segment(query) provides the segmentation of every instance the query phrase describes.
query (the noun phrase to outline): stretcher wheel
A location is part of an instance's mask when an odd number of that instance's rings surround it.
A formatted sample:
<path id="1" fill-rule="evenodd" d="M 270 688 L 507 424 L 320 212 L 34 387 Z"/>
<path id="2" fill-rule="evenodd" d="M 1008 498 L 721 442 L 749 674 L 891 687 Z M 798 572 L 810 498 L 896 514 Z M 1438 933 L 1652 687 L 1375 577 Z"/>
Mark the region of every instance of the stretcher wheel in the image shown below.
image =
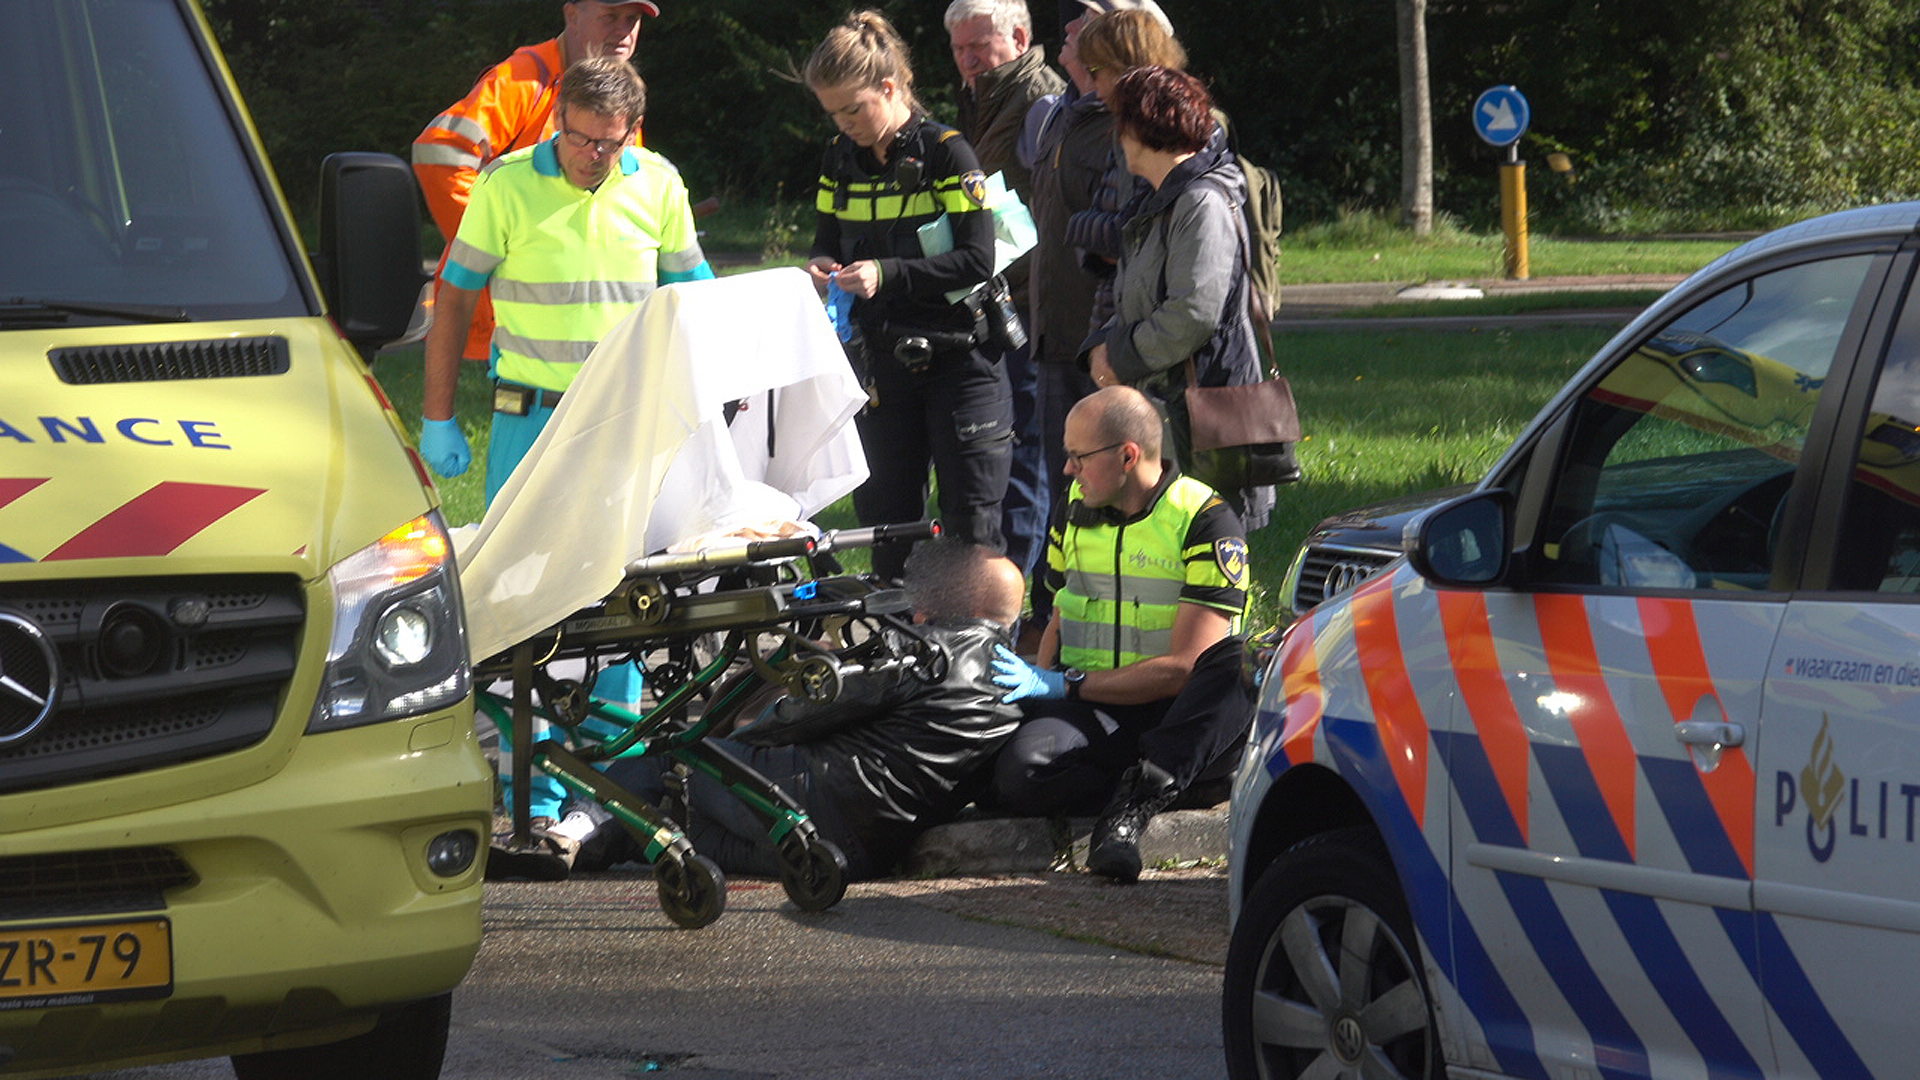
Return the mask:
<path id="1" fill-rule="evenodd" d="M 788 678 L 789 692 L 813 704 L 828 704 L 838 699 L 841 689 L 841 675 L 837 664 L 829 658 L 821 656 L 810 656 L 800 660 L 795 671 Z"/>
<path id="2" fill-rule="evenodd" d="M 592 704 L 588 693 L 582 684 L 574 680 L 556 680 L 545 702 L 557 723 L 567 727 L 575 726 L 587 716 Z"/>
<path id="3" fill-rule="evenodd" d="M 821 911 L 833 906 L 844 896 L 847 885 L 848 863 L 843 853 L 830 841 L 818 838 L 804 845 L 783 846 L 780 852 L 782 863 L 782 885 L 790 900 L 803 911 Z"/>
<path id="4" fill-rule="evenodd" d="M 642 627 L 657 626 L 665 621 L 670 607 L 670 594 L 658 580 L 648 578 L 634 581 L 628 586 L 627 597 L 636 624 Z"/>
<path id="5" fill-rule="evenodd" d="M 683 928 L 698 929 L 710 924 L 720 916 L 725 907 L 726 887 L 724 874 L 712 860 L 702 855 L 692 854 L 678 860 L 664 859 L 656 865 L 655 870 L 659 899 L 663 910 L 672 921 Z"/>

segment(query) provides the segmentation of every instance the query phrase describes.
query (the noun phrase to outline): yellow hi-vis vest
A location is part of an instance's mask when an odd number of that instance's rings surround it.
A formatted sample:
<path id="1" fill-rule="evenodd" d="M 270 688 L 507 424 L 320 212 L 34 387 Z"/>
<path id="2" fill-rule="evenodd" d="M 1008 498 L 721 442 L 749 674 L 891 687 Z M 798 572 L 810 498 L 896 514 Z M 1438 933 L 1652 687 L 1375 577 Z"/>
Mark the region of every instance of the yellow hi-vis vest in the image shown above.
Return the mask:
<path id="1" fill-rule="evenodd" d="M 1108 670 L 1171 652 L 1173 628 L 1180 602 L 1200 603 L 1229 613 L 1236 633 L 1247 602 L 1247 545 L 1232 511 L 1207 485 L 1182 475 L 1165 486 L 1146 514 L 1137 520 L 1075 524 L 1071 513 L 1063 531 L 1055 529 L 1049 549 L 1049 563 L 1061 584 L 1054 601 L 1061 615 L 1061 663 L 1084 670 Z"/>
<path id="2" fill-rule="evenodd" d="M 630 146 L 595 191 L 577 188 L 561 171 L 555 138 L 495 160 L 480 176 L 442 272 L 444 281 L 468 290 L 490 286 L 496 324 L 493 340 L 494 373 L 500 378 L 532 387 L 564 391 L 599 340 L 649 296 L 659 284 L 713 277 L 698 242 L 685 186 L 675 168 L 657 153 Z"/>

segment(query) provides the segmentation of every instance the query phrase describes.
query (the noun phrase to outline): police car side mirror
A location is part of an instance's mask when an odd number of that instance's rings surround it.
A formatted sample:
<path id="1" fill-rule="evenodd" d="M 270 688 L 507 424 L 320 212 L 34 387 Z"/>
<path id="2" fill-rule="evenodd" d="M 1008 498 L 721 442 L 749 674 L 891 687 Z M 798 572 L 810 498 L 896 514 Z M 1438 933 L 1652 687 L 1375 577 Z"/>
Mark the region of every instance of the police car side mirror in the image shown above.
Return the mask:
<path id="1" fill-rule="evenodd" d="M 1425 578 L 1439 585 L 1458 587 L 1488 587 L 1505 579 L 1510 559 L 1513 498 L 1505 490 L 1495 488 L 1475 492 L 1436 505 L 1407 522 L 1401 543 L 1412 567 Z"/>

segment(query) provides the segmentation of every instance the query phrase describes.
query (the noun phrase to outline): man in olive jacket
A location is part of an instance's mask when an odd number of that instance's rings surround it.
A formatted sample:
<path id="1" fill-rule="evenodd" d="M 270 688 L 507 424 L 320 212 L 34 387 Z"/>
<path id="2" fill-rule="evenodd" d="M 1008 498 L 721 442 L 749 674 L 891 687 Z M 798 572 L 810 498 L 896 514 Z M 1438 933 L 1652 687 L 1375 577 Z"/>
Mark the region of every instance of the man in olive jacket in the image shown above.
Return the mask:
<path id="1" fill-rule="evenodd" d="M 1030 172 L 1016 151 L 1029 109 L 1036 101 L 1064 90 L 1064 79 L 1045 64 L 1045 50 L 1033 42 L 1030 13 L 1024 0 L 952 0 L 944 17 L 961 85 L 957 127 L 973 147 L 985 174 L 1002 173 L 1009 188 L 1031 205 Z M 1044 550 L 1051 484 L 1039 411 L 1037 369 L 1030 344 L 1004 355 L 1014 399 L 1016 443 L 1008 489 L 1002 503 L 1002 528 L 1008 555 L 1024 575 L 1034 573 Z M 1028 292 L 1029 257 L 1023 256 L 1006 269 L 1006 276 L 1022 325 L 1031 328 Z"/>

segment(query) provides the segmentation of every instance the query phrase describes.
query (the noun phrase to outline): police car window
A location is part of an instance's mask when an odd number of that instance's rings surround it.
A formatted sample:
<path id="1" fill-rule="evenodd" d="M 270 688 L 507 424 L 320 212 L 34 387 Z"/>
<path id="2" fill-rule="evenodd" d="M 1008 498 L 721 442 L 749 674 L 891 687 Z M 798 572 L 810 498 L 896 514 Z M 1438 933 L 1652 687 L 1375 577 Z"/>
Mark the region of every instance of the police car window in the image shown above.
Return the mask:
<path id="1" fill-rule="evenodd" d="M 1920 303 L 1908 301 L 1877 378 L 1873 398 L 1861 432 L 1838 543 L 1833 582 L 1835 588 L 1886 593 L 1920 593 Z"/>
<path id="2" fill-rule="evenodd" d="M 1569 584 L 1670 589 L 1757 589 L 1767 587 L 1774 557 L 1780 516 L 1826 375 L 1870 262 L 1867 257 L 1851 257 L 1795 266 L 1733 286 L 1690 308 L 1620 359 L 1578 403 L 1542 527 L 1536 564 L 1548 580 Z"/>

